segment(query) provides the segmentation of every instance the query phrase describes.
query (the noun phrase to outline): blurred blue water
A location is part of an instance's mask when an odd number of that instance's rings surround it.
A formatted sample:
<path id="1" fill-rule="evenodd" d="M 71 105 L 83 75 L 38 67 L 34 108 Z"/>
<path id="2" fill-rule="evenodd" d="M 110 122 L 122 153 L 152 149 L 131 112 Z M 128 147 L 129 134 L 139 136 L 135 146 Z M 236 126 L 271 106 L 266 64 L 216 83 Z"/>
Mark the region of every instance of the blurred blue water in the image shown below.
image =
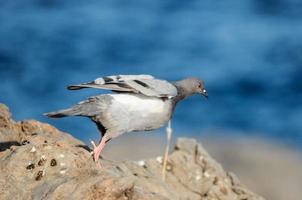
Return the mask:
<path id="1" fill-rule="evenodd" d="M 134 74 L 147 73 L 164 79 L 175 80 L 188 76 L 197 76 L 205 80 L 210 97 L 208 102 L 197 96 L 189 99 L 178 106 L 173 121 L 173 127 L 178 134 L 199 134 L 209 131 L 242 132 L 242 134 L 257 135 L 277 139 L 287 144 L 302 147 L 302 20 L 302 2 L 298 0 L 254 0 L 212 1 L 208 0 L 196 1 L 169 0 L 165 1 L 103 0 L 76 1 L 68 0 L 38 0 L 16 1 L 0 1 L 0 101 L 8 104 L 16 119 L 33 118 L 51 123 L 66 131 L 74 133 L 76 137 L 86 140 L 90 137 L 96 137 L 96 130 L 88 120 L 76 118 L 59 120 L 50 120 L 40 115 L 44 112 L 66 107 L 101 91 L 91 90 L 72 92 L 66 91 L 65 86 L 71 83 L 77 83 L 90 80 L 102 75 L 119 74 Z"/>

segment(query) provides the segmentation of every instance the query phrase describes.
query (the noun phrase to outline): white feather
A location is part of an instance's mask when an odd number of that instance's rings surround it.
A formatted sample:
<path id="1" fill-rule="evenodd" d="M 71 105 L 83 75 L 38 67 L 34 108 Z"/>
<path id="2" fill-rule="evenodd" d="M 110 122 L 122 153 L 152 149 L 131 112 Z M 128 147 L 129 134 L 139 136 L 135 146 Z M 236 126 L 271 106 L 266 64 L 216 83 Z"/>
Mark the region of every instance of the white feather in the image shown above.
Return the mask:
<path id="1" fill-rule="evenodd" d="M 147 115 L 151 113 L 161 113 L 165 110 L 165 106 L 164 102 L 160 99 L 151 97 L 147 98 L 142 98 L 141 96 L 137 95 L 122 94 L 114 95 L 110 95 L 114 98 L 114 102 L 118 104 L 119 105 L 124 105 L 123 107 L 129 111 L 127 112 L 136 112 L 141 114 L 142 115 Z"/>
<path id="2" fill-rule="evenodd" d="M 163 100 L 159 98 L 153 97 L 147 97 L 143 95 L 137 94 L 109 94 L 112 98 L 111 102 L 108 108 L 104 113 L 102 122 L 104 126 L 111 130 L 111 137 L 115 137 L 123 133 L 127 132 L 136 131 L 153 130 L 162 126 L 171 118 L 172 102 L 169 100 Z"/>

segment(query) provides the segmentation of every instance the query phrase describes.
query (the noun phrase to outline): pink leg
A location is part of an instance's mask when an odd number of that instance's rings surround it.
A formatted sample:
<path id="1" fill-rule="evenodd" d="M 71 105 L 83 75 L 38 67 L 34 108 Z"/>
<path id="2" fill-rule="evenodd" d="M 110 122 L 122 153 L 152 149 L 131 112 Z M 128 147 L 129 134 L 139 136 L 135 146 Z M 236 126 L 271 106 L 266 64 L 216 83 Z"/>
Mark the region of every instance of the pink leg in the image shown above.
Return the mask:
<path id="1" fill-rule="evenodd" d="M 99 157 L 103 148 L 105 147 L 105 145 L 107 138 L 104 136 L 103 136 L 99 144 L 98 145 L 97 147 L 96 145 L 92 140 L 91 142 L 93 146 L 93 154 L 94 160 L 96 163 L 98 167 L 102 167 L 101 166 L 99 162 Z"/>

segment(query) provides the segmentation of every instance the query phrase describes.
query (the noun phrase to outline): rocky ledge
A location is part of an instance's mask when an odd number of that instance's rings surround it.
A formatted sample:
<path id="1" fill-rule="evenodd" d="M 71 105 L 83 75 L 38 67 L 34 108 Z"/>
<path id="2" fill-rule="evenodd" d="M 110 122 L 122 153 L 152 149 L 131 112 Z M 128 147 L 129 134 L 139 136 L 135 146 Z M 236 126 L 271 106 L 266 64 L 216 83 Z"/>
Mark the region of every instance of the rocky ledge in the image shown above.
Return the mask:
<path id="1" fill-rule="evenodd" d="M 232 173 L 224 171 L 220 164 L 213 160 L 203 147 L 193 139 L 178 139 L 174 149 L 171 153 L 167 167 L 167 177 L 165 183 L 161 178 L 162 157 L 140 161 L 115 162 L 102 159 L 103 169 L 96 168 L 91 156 L 89 147 L 68 134 L 61 132 L 50 125 L 32 120 L 16 122 L 12 120 L 8 108 L 0 103 L 0 200 L 23 199 L 61 199 L 86 200 L 90 199 L 119 200 L 125 199 L 158 200 L 170 199 L 175 200 L 215 200 L 262 200 L 263 198 L 253 193 L 240 183 L 236 176 Z"/>

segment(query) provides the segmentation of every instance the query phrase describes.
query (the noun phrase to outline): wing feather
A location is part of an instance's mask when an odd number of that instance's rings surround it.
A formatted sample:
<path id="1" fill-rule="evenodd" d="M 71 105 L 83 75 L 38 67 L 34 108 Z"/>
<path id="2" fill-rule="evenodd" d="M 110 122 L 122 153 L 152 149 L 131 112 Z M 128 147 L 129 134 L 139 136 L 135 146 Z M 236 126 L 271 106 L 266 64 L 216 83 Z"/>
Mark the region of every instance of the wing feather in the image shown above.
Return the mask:
<path id="1" fill-rule="evenodd" d="M 98 78 L 91 82 L 74 85 L 71 85 L 67 87 L 70 90 L 77 90 L 85 88 L 91 88 L 111 90 L 117 92 L 140 93 L 147 96 L 160 97 L 173 97 L 177 95 L 177 90 L 175 86 L 167 81 L 163 80 L 156 79 L 150 75 L 119 75 L 115 76 L 107 76 Z"/>

